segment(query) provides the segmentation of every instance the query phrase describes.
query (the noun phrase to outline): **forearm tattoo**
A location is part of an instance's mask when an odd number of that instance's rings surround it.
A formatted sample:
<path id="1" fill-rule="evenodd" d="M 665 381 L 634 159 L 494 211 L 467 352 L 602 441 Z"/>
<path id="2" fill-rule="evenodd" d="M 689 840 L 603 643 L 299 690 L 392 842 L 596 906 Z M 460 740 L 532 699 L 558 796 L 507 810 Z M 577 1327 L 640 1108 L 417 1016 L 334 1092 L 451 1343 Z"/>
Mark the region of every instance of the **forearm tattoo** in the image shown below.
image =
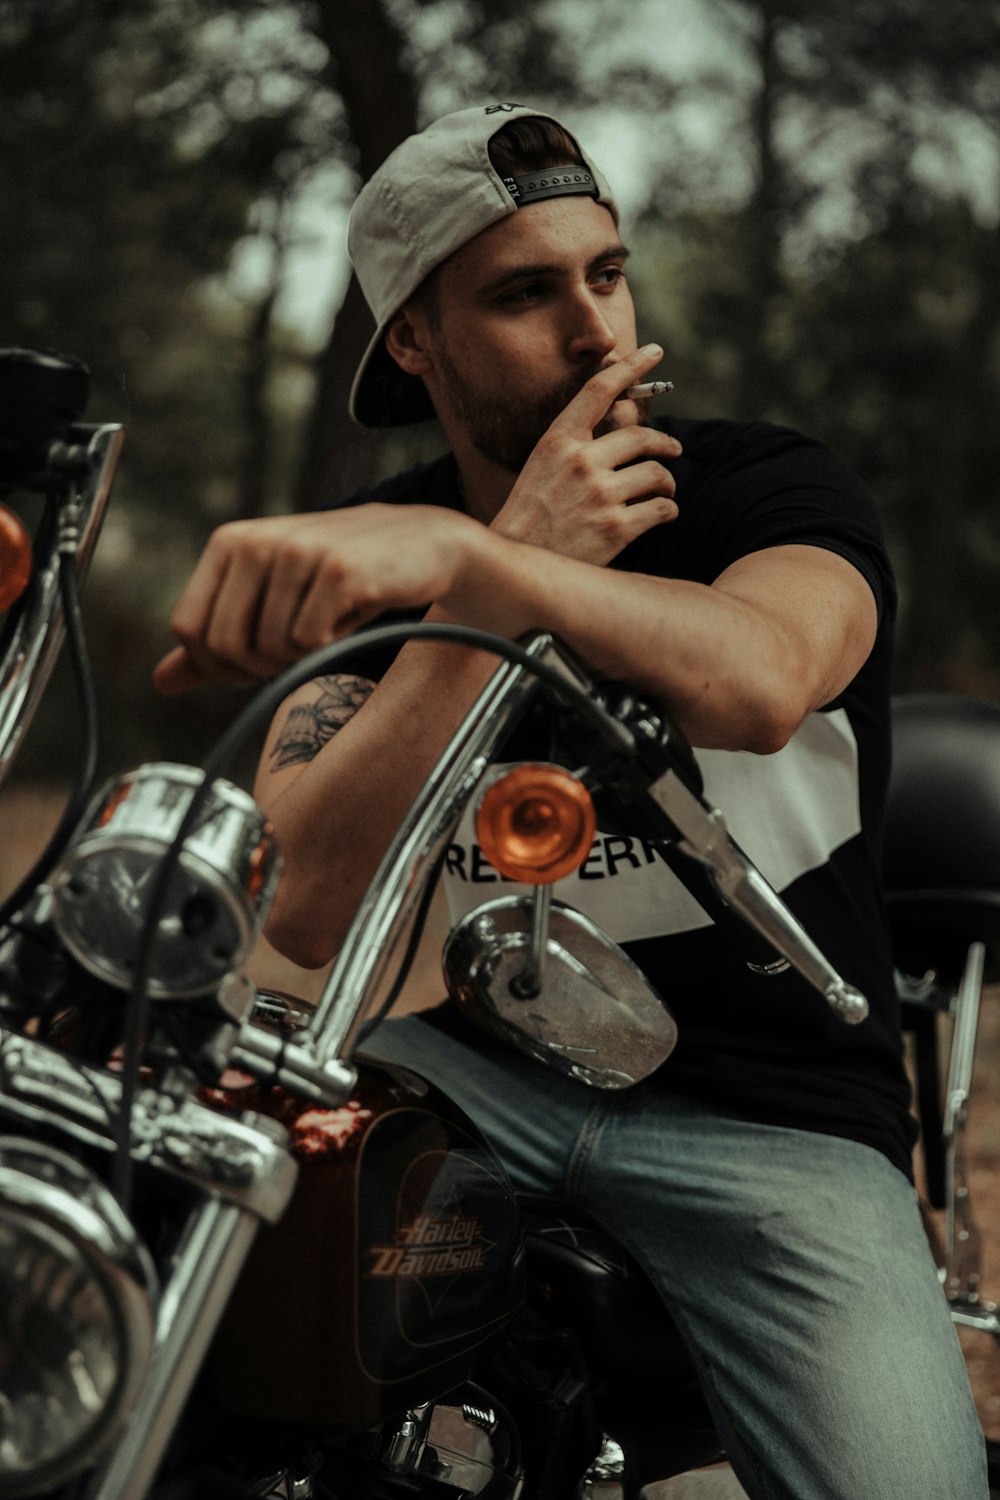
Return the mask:
<path id="1" fill-rule="evenodd" d="M 350 720 L 372 692 L 375 684 L 368 679 L 347 675 L 328 675 L 316 679 L 317 696 L 313 702 L 300 702 L 292 708 L 269 756 L 271 772 L 275 772 L 295 764 L 305 763 L 314 758 L 328 741 Z"/>

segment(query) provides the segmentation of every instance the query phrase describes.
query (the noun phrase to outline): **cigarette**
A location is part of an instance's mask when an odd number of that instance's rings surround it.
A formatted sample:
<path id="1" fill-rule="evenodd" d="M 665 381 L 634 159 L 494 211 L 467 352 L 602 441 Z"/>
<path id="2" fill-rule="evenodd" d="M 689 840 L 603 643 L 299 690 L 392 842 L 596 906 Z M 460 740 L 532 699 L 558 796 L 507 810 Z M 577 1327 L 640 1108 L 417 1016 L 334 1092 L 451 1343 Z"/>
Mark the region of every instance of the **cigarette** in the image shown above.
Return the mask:
<path id="1" fill-rule="evenodd" d="M 647 383 L 632 386 L 623 391 L 616 399 L 623 399 L 628 398 L 632 399 L 663 395 L 672 391 L 674 387 L 672 381 L 654 381 Z"/>

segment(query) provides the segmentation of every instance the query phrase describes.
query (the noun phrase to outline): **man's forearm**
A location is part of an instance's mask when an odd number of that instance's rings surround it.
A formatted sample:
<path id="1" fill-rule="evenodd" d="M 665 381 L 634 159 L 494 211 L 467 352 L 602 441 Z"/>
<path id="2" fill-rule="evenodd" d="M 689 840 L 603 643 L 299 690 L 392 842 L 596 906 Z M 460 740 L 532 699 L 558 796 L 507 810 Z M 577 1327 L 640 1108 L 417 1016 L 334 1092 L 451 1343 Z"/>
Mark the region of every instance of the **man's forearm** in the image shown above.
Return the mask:
<path id="1" fill-rule="evenodd" d="M 851 680 L 867 656 L 874 638 L 875 604 L 868 585 L 851 565 L 834 553 L 810 546 L 777 547 L 741 559 L 710 586 L 600 568 L 486 533 L 444 599 L 456 619 L 513 637 L 530 628 L 547 628 L 562 638 L 599 674 L 626 680 L 665 702 L 695 745 L 766 752 L 781 748 L 806 713 L 832 698 Z"/>
<path id="2" fill-rule="evenodd" d="M 169 692 L 230 672 L 269 673 L 390 610 L 437 601 L 451 618 L 510 637 L 534 627 L 551 629 L 599 673 L 629 681 L 664 702 L 696 745 L 769 751 L 780 747 L 807 712 L 834 697 L 850 681 L 872 649 L 876 606 L 866 581 L 843 557 L 809 546 L 776 547 L 741 559 L 710 586 L 618 572 L 504 537 L 471 519 L 432 507 L 373 506 L 329 514 L 233 523 L 216 532 L 176 610 L 173 623 L 181 644 L 158 668 L 158 684 Z M 278 946 L 304 964 L 322 964 L 334 949 L 403 813 L 495 665 L 479 653 L 427 642 L 406 646 L 375 693 L 313 761 L 280 778 L 263 771 L 257 787 L 286 851 L 288 871 L 275 908 L 272 931 Z"/>
<path id="3" fill-rule="evenodd" d="M 339 948 L 346 930 L 398 827 L 450 739 L 497 666 L 497 657 L 444 643 L 416 642 L 407 645 L 362 707 L 317 753 L 291 772 L 276 767 L 270 753 L 283 728 L 280 714 L 258 771 L 255 796 L 270 817 L 285 858 L 284 870 L 266 934 L 277 949 L 307 968 L 325 963 Z"/>
<path id="4" fill-rule="evenodd" d="M 519 545 L 478 547 L 447 592 L 448 612 L 461 621 L 511 636 L 535 625 L 555 631 L 597 672 L 629 681 L 664 701 L 696 745 L 771 751 L 783 744 L 805 712 L 841 689 L 867 654 L 875 609 L 866 584 L 843 559 L 811 548 L 790 548 L 756 558 L 752 566 L 731 571 L 732 589 L 608 572 Z M 262 769 L 257 794 L 273 818 L 288 866 L 268 933 L 275 945 L 304 965 L 324 963 L 335 949 L 401 819 L 497 663 L 482 653 L 436 643 L 410 643 L 353 719 L 294 778 L 279 780 Z M 809 618 L 796 634 L 793 592 L 805 570 Z M 753 601 L 774 589 L 783 601 L 777 616 Z M 854 613 L 872 620 L 854 629 L 838 628 L 837 619 L 851 620 Z"/>

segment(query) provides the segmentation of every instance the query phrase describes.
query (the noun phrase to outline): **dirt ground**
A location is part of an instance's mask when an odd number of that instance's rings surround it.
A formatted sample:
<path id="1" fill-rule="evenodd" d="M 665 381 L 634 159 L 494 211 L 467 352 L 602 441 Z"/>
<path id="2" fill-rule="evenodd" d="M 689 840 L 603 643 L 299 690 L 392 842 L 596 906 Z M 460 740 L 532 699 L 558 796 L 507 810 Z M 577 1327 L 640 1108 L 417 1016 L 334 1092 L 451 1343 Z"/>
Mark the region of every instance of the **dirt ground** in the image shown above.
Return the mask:
<path id="1" fill-rule="evenodd" d="M 981 1296 L 1000 1301 L 1000 984 L 987 989 L 981 1014 L 966 1143 L 968 1177 L 973 1217 L 981 1237 Z M 27 791 L 8 788 L 0 802 L 0 899 L 11 889 L 44 844 L 59 815 L 63 801 L 58 790 Z M 981 1418 L 987 1435 L 1000 1440 L 1000 1346 L 989 1336 L 972 1330 L 959 1330 Z M 437 958 L 444 931 L 443 916 L 432 911 L 428 935 L 399 1008 L 417 1009 L 440 998 L 440 971 Z M 249 968 L 258 986 L 289 991 L 315 1001 L 322 986 L 323 975 L 295 969 L 261 943 Z M 942 1018 L 942 1056 L 947 1059 L 948 1018 Z M 943 1239 L 944 1214 L 932 1215 Z"/>

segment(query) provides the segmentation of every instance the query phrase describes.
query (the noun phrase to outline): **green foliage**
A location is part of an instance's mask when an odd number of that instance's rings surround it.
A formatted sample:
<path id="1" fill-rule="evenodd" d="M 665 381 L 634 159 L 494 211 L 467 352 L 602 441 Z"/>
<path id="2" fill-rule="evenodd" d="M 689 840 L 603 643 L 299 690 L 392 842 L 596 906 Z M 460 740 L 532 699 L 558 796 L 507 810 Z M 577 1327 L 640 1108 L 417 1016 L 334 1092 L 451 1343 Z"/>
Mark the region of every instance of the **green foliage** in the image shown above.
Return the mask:
<path id="1" fill-rule="evenodd" d="M 265 194 L 288 173 L 288 153 L 307 154 L 287 92 L 273 90 L 268 104 L 234 93 L 233 65 L 213 28 L 233 14 L 234 6 L 118 0 L 95 5 L 57 0 L 5 0 L 0 5 L 0 144 L 4 205 L 0 220 L 0 343 L 60 348 L 84 358 L 93 373 L 88 418 L 125 423 L 128 438 L 105 542 L 88 592 L 87 607 L 106 705 L 104 726 L 108 764 L 134 761 L 171 738 L 163 733 L 167 706 L 156 704 L 149 687 L 150 668 L 167 642 L 166 620 L 177 591 L 211 525 L 241 512 L 238 478 L 246 338 L 239 309 L 212 292 Z M 18 768 L 21 774 L 67 775 L 73 762 L 72 709 L 65 689 L 52 687 Z M 218 717 L 206 701 L 185 716 L 198 739 L 201 721 Z M 268 7 L 244 4 L 235 8 L 244 27 Z"/>
<path id="2" fill-rule="evenodd" d="M 717 166 L 736 149 L 746 169 L 744 192 L 736 199 L 713 190 L 711 158 L 677 155 L 641 221 L 638 292 L 647 333 L 665 339 L 684 410 L 733 412 L 789 422 L 825 439 L 861 471 L 880 505 L 899 572 L 903 599 L 897 679 L 900 690 L 928 687 L 1000 693 L 998 507 L 993 480 L 1000 457 L 1000 438 L 992 416 L 999 400 L 1000 288 L 996 272 L 996 239 L 1000 221 L 1000 59 L 995 52 L 1000 6 L 968 3 L 943 11 L 922 0 L 911 0 L 902 26 L 899 4 L 748 3 L 734 0 L 724 7 L 742 43 L 743 66 L 712 82 L 729 108 L 738 99 L 743 129 L 714 156 Z"/>

